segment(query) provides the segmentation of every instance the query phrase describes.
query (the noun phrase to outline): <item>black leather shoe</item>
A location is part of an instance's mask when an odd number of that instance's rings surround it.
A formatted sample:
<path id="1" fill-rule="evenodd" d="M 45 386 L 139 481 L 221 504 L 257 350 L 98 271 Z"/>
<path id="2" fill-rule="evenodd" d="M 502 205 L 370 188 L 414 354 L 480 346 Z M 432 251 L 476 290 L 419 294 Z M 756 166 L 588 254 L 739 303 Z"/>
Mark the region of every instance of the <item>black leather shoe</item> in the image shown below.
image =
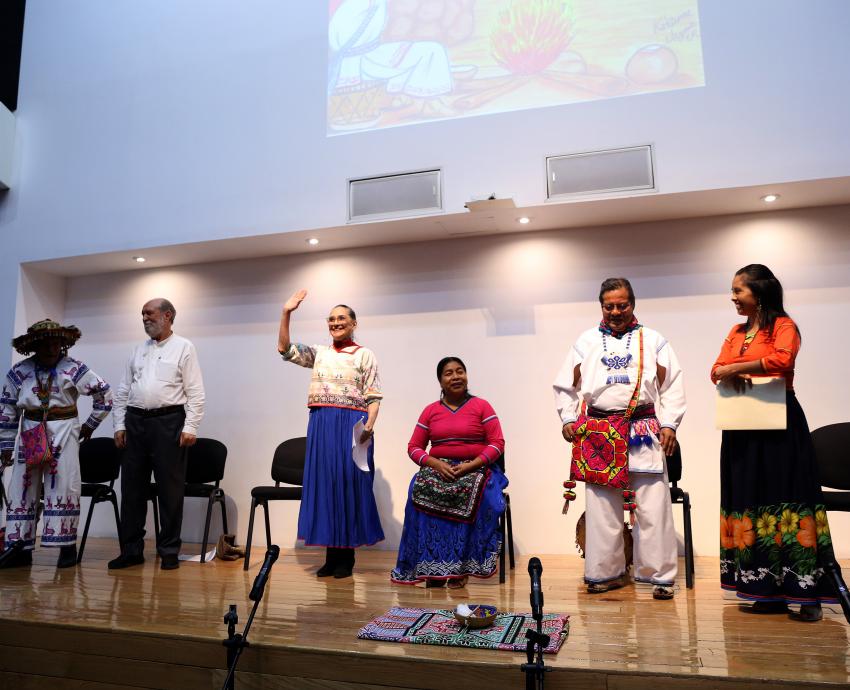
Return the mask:
<path id="1" fill-rule="evenodd" d="M 57 568 L 67 568 L 75 566 L 77 563 L 77 549 L 76 545 L 69 545 L 60 547 L 60 553 L 57 562 Z"/>
<path id="2" fill-rule="evenodd" d="M 33 550 L 23 550 L 8 558 L 0 564 L 0 568 L 4 569 L 11 568 L 32 566 L 32 558 Z"/>
<path id="3" fill-rule="evenodd" d="M 160 568 L 162 570 L 174 570 L 179 568 L 179 560 L 177 555 L 167 555 L 161 557 Z"/>
<path id="4" fill-rule="evenodd" d="M 145 559 L 143 555 L 129 555 L 122 554 L 108 563 L 108 569 L 113 570 L 122 569 L 143 564 Z"/>

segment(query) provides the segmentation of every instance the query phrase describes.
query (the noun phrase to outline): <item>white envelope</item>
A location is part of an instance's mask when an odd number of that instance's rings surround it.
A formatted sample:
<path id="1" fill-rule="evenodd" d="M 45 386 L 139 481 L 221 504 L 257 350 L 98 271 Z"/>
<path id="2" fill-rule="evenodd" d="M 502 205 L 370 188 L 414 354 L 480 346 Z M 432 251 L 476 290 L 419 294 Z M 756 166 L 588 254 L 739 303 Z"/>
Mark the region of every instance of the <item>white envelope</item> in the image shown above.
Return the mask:
<path id="1" fill-rule="evenodd" d="M 365 427 L 364 419 L 360 419 L 353 427 L 352 446 L 352 458 L 356 466 L 362 471 L 369 472 L 368 459 L 367 453 L 372 441 L 371 437 L 364 443 L 360 443 L 360 437 Z"/>
<path id="2" fill-rule="evenodd" d="M 785 379 L 781 377 L 761 377 L 752 379 L 753 387 L 747 386 L 743 393 L 736 392 L 730 383 L 717 384 L 716 407 L 716 428 L 723 430 L 782 430 L 787 428 L 786 397 L 786 388 Z"/>

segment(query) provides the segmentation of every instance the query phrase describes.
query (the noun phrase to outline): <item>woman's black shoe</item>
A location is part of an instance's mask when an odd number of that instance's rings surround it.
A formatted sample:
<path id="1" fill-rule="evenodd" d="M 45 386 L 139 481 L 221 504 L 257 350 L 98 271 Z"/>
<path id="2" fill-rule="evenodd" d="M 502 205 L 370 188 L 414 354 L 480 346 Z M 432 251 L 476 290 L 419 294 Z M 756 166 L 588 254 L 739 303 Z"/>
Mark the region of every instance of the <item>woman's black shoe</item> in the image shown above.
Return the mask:
<path id="1" fill-rule="evenodd" d="M 334 578 L 339 579 L 347 578 L 352 576 L 355 559 L 355 553 L 354 549 L 339 549 L 339 559 L 333 572 Z"/>
<path id="2" fill-rule="evenodd" d="M 339 549 L 331 548 L 330 547 L 326 549 L 326 560 L 324 564 L 316 573 L 317 577 L 327 577 L 334 575 L 336 566 L 338 561 L 338 555 Z"/>

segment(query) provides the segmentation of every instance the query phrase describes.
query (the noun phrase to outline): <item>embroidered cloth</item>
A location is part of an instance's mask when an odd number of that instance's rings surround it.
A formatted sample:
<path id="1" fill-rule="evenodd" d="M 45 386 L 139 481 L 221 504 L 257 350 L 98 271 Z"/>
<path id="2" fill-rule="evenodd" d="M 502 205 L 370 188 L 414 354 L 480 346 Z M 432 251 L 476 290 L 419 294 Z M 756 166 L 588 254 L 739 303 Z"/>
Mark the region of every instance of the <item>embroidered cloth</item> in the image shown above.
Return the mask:
<path id="1" fill-rule="evenodd" d="M 503 613 L 498 615 L 493 625 L 482 629 L 471 629 L 460 624 L 451 610 L 393 607 L 387 613 L 372 620 L 358 632 L 358 638 L 382 641 L 525 652 L 527 643 L 525 634 L 528 629 L 536 629 L 536 623 L 529 613 Z M 544 614 L 542 622 L 542 632 L 550 636 L 550 643 L 543 651 L 550 654 L 557 653 L 566 639 L 569 631 L 569 614 Z"/>

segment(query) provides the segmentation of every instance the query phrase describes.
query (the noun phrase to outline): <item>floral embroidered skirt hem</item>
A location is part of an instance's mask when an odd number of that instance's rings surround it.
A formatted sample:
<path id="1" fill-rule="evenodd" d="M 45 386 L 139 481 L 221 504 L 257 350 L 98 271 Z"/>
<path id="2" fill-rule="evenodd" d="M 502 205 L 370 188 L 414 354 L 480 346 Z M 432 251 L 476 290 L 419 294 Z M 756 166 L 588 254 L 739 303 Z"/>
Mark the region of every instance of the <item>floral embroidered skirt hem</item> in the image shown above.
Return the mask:
<path id="1" fill-rule="evenodd" d="M 367 415 L 362 411 L 331 407 L 311 408 L 309 417 L 302 497 L 298 521 L 298 538 L 304 540 L 306 545 L 340 548 L 353 548 L 382 541 L 384 536 L 373 491 L 374 473 L 374 440 L 368 451 L 368 472 L 362 471 L 355 465 L 352 454 L 353 426 Z"/>
<path id="2" fill-rule="evenodd" d="M 721 493 L 720 540 L 721 586 L 742 598 L 757 601 L 783 601 L 802 604 L 836 601 L 834 587 L 824 575 L 823 564 L 834 558 L 828 521 L 824 507 L 814 452 L 805 415 L 792 391 L 787 394 L 787 429 L 767 431 L 723 431 L 721 451 Z"/>
<path id="3" fill-rule="evenodd" d="M 449 580 L 469 576 L 484 578 L 490 577 L 496 572 L 501 544 L 499 519 L 505 510 L 505 502 L 502 494 L 509 482 L 499 467 L 492 465 L 490 478 L 485 487 L 475 519 L 470 523 L 459 522 L 427 514 L 417 509 L 411 501 L 412 479 L 409 489 L 397 564 L 390 577 L 394 583 L 411 584 L 428 580 Z"/>

